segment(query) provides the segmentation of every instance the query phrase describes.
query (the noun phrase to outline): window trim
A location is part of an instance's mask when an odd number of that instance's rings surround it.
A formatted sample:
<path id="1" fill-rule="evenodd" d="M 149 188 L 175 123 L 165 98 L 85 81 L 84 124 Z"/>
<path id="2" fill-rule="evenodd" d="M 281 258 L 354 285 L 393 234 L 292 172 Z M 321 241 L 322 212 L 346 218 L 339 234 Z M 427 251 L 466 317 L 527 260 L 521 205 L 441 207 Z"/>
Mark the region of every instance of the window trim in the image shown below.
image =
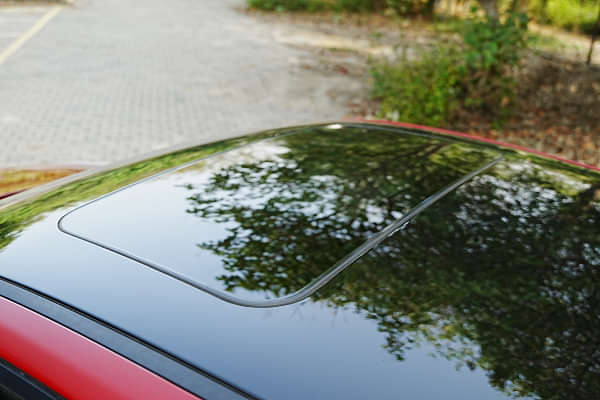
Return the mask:
<path id="1" fill-rule="evenodd" d="M 0 391 L 2 386 L 3 387 L 8 389 L 18 396 L 28 400 L 65 400 L 65 399 L 23 371 L 17 368 L 5 360 L 0 358 Z"/>
<path id="2" fill-rule="evenodd" d="M 115 353 L 153 373 L 199 397 L 220 400 L 232 400 L 255 399 L 255 397 L 238 389 L 233 386 L 146 343 L 105 323 L 29 288 L 4 278 L 0 277 L 0 300 L 7 299 L 57 323 L 75 333 L 91 340 L 101 345 L 107 351 L 111 350 Z"/>
<path id="3" fill-rule="evenodd" d="M 197 400 L 197 397 L 151 372 L 65 327 L 5 298 L 0 298 L 0 357 L 31 376 L 66 398 L 95 400 L 108 399 L 152 399 Z"/>

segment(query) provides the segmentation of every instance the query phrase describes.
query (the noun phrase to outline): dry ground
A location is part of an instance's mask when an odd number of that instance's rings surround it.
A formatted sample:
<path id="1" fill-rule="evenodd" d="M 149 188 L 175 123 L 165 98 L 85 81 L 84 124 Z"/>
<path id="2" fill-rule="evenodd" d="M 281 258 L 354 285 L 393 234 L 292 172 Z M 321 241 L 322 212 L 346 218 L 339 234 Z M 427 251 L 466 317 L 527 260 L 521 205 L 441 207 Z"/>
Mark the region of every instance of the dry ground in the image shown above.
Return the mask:
<path id="1" fill-rule="evenodd" d="M 514 116 L 499 129 L 484 115 L 466 115 L 451 126 L 444 127 L 521 145 L 590 164 L 600 165 L 600 51 L 596 52 L 592 68 L 583 64 L 585 37 L 569 34 L 556 37 L 546 36 L 526 55 L 520 75 L 519 94 Z M 301 63 L 303 68 L 321 70 L 330 74 L 350 76 L 363 84 L 355 86 L 353 93 L 343 92 L 350 115 L 357 117 L 375 117 L 378 104 L 369 97 L 369 70 L 372 61 L 383 58 L 393 59 L 401 53 L 417 56 L 416 49 L 435 44 L 442 40 L 453 40 L 456 36 L 442 25 L 434 25 L 426 21 L 401 20 L 377 15 L 358 15 L 285 13 L 279 14 L 245 11 L 258 19 L 270 23 L 274 40 L 291 46 L 311 50 L 313 57 L 305 57 Z M 535 27 L 536 32 L 553 33 L 547 29 Z M 334 95 L 337 88 L 330 88 Z"/>
<path id="2" fill-rule="evenodd" d="M 61 169 L 52 169 L 48 170 L 44 169 L 32 169 L 20 170 L 14 169 L 0 170 L 0 199 L 3 194 L 17 192 L 59 179 L 80 171 L 79 169 L 66 168 Z"/>

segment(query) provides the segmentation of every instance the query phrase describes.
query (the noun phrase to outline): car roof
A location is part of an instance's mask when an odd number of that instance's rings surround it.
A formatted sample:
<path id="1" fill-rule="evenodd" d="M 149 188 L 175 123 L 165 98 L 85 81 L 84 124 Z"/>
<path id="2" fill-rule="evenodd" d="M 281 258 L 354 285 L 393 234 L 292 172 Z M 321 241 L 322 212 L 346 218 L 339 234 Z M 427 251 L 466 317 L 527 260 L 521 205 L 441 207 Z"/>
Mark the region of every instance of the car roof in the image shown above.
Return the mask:
<path id="1" fill-rule="evenodd" d="M 44 294 L 131 335 L 251 395 L 262 398 L 417 397 L 503 398 L 508 394 L 536 397 L 563 391 L 597 390 L 593 383 L 554 371 L 552 380 L 529 365 L 544 366 L 556 357 L 569 366 L 585 365 L 586 354 L 565 356 L 575 343 L 559 335 L 568 330 L 587 338 L 581 349 L 598 345 L 592 330 L 599 327 L 582 312 L 596 299 L 600 246 L 594 227 L 599 217 L 598 174 L 537 157 L 414 130 L 353 124 L 331 124 L 272 131 L 168 154 L 85 178 L 0 211 L 0 275 Z M 201 236 L 196 225 L 208 223 L 215 236 Z M 361 253 L 341 268 L 339 262 L 368 243 Z M 527 347 L 548 339 L 556 346 L 535 350 Z M 553 321 L 532 327 L 527 322 L 540 315 Z M 201 275 L 193 268 L 210 264 L 213 275 Z M 314 285 L 333 269 L 324 285 Z"/>
<path id="2" fill-rule="evenodd" d="M 399 135 L 393 131 L 349 127 L 340 132 L 327 126 L 289 132 L 215 154 L 162 173 L 84 204 L 66 214 L 58 224 L 62 231 L 140 262 L 154 269 L 236 304 L 264 307 L 294 302 L 306 297 L 322 285 L 330 270 L 349 265 L 359 254 L 346 261 L 347 257 L 364 244 L 363 253 L 377 244 L 376 237 L 384 237 L 386 228 L 404 224 L 406 215 L 424 200 L 499 158 L 498 152 L 438 138 L 416 134 Z M 231 249 L 243 249 L 244 275 L 265 268 L 288 282 L 295 282 L 297 290 L 291 292 L 283 288 L 278 291 L 236 285 L 237 277 L 226 277 L 232 268 L 227 255 L 215 248 L 225 241 Z M 313 257 L 313 247 L 328 247 L 328 257 Z M 266 243 L 278 238 L 281 248 L 270 249 Z M 302 230 L 311 230 L 310 241 L 303 240 Z"/>

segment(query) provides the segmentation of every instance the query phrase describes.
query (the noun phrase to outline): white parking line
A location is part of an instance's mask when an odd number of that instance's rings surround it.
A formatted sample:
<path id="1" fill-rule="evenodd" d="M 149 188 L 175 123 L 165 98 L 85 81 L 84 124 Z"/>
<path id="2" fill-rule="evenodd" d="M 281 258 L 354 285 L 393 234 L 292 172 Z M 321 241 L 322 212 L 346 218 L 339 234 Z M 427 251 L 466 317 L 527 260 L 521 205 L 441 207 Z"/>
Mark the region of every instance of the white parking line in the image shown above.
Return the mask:
<path id="1" fill-rule="evenodd" d="M 38 32 L 54 17 L 62 10 L 62 7 L 58 6 L 51 9 L 36 22 L 32 27 L 13 42 L 5 49 L 0 53 L 0 66 L 13 54 Z"/>

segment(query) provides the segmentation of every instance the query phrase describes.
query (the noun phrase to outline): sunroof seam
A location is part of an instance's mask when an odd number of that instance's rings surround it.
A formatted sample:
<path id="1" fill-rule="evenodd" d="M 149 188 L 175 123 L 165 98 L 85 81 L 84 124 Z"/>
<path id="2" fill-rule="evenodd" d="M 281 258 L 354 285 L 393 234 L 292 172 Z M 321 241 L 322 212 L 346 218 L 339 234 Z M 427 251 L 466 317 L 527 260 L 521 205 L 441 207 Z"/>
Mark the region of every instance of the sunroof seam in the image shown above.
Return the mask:
<path id="1" fill-rule="evenodd" d="M 170 268 L 135 255 L 125 250 L 99 242 L 86 236 L 69 231 L 63 224 L 64 218 L 79 208 L 116 192 L 114 192 L 77 207 L 61 217 L 58 223 L 59 230 L 66 234 L 126 257 L 173 278 L 228 302 L 241 306 L 259 308 L 265 308 L 282 306 L 302 301 L 310 296 L 329 282 L 340 273 L 381 242 L 402 228 L 420 213 L 452 191 L 456 189 L 471 179 L 500 162 L 505 157 L 500 156 L 479 168 L 471 172 L 422 201 L 405 215 L 388 226 L 370 238 L 335 264 L 329 269 L 303 288 L 293 294 L 279 298 L 256 301 L 252 300 L 243 300 L 222 291 L 216 290 Z M 121 187 L 118 191 L 125 189 Z"/>

